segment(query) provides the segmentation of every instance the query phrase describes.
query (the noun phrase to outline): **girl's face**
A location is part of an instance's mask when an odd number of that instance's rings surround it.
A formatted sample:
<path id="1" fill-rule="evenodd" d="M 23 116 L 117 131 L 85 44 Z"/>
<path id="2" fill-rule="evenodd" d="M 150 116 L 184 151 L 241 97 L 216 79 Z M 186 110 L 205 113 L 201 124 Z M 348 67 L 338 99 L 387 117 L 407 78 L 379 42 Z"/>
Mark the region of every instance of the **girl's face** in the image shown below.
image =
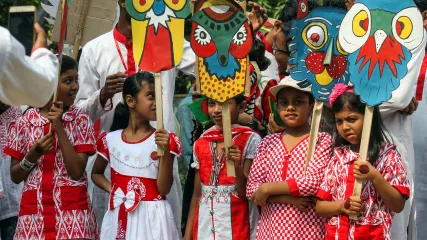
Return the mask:
<path id="1" fill-rule="evenodd" d="M 222 125 L 222 104 L 211 99 L 208 99 L 208 112 L 210 117 L 213 121 L 215 125 L 223 126 Z M 238 118 L 240 113 L 242 113 L 244 110 L 245 105 L 243 104 L 237 104 L 234 98 L 229 100 L 230 109 L 231 123 L 234 124 L 238 122 Z"/>
<path id="2" fill-rule="evenodd" d="M 130 109 L 134 109 L 138 115 L 145 119 L 149 121 L 155 121 L 156 119 L 156 114 L 155 91 L 155 86 L 153 83 L 149 84 L 150 83 L 142 82 L 143 85 L 135 100 L 129 94 L 126 99 L 128 105 Z"/>
<path id="3" fill-rule="evenodd" d="M 70 69 L 61 74 L 59 81 L 58 88 L 58 101 L 62 101 L 65 107 L 66 106 L 71 106 L 73 105 L 76 98 L 77 93 L 79 89 L 78 77 L 78 73 L 77 69 Z"/>
<path id="4" fill-rule="evenodd" d="M 359 145 L 361 140 L 363 125 L 364 118 L 364 114 L 358 113 L 360 112 L 353 111 L 345 107 L 342 111 L 335 113 L 335 117 L 336 125 L 339 135 L 351 144 L 354 145 Z"/>
<path id="5" fill-rule="evenodd" d="M 313 104 L 310 104 L 309 99 L 308 93 L 292 88 L 288 87 L 280 91 L 277 101 L 277 109 L 281 119 L 285 123 L 286 127 L 293 128 L 297 128 L 303 126 L 307 124 L 313 108 Z"/>

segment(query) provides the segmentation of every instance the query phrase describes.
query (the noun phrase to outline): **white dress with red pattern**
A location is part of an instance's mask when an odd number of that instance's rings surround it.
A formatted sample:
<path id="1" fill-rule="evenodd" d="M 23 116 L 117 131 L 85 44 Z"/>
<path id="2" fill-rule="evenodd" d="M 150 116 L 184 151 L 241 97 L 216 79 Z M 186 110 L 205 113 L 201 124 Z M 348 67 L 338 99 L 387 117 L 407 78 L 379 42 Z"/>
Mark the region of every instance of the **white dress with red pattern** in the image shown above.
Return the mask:
<path id="1" fill-rule="evenodd" d="M 385 204 L 376 191 L 371 181 L 367 181 L 363 183 L 361 195 L 362 205 L 357 221 L 349 220 L 349 216 L 342 214 L 328 219 L 326 226 L 326 234 L 325 239 L 330 240 L 392 240 L 391 225 L 394 214 Z M 325 171 L 325 178 L 317 194 L 318 197 L 326 201 L 336 201 L 345 200 L 352 196 L 355 180 L 353 170 L 355 160 L 359 159 L 359 154 L 352 151 L 349 146 L 335 148 L 333 157 Z M 394 145 L 387 143 L 382 146 L 378 158 L 373 166 L 378 170 L 387 181 L 403 195 L 408 198 L 410 194 L 410 184 L 401 158 Z"/>
<path id="2" fill-rule="evenodd" d="M 136 239 L 153 240 L 175 240 L 179 239 L 179 234 L 174 220 L 174 216 L 170 205 L 164 196 L 160 196 L 157 187 L 157 180 L 159 164 L 159 159 L 157 156 L 157 145 L 155 144 L 154 131 L 144 139 L 139 142 L 131 143 L 123 139 L 123 130 L 119 130 L 111 133 L 103 133 L 97 143 L 97 150 L 100 155 L 110 163 L 111 169 L 111 178 L 112 190 L 109 201 L 109 208 L 104 217 L 101 230 L 101 239 L 127 239 L 132 240 Z M 171 133 L 171 144 L 170 149 L 171 153 L 177 156 L 181 155 L 181 144 L 176 136 Z"/>
<path id="3" fill-rule="evenodd" d="M 258 211 L 256 207 L 238 194 L 235 183 L 235 177 L 231 177 L 227 176 L 227 167 L 224 154 L 217 154 L 217 141 L 223 141 L 223 137 L 222 130 L 215 126 L 205 132 L 194 144 L 194 162 L 191 166 L 199 171 L 202 194 L 199 200 L 194 222 L 193 235 L 193 239 L 204 240 L 228 240 L 232 239 L 241 240 L 245 240 L 254 239 L 256 226 L 258 219 Z M 232 132 L 233 140 L 233 144 L 237 146 L 242 154 L 241 165 L 243 168 L 244 160 L 254 158 L 256 153 L 256 148 L 261 140 L 260 136 L 248 127 L 242 127 L 238 125 L 233 125 Z"/>
<path id="4" fill-rule="evenodd" d="M 288 150 L 283 142 L 281 133 L 269 135 L 265 138 L 258 147 L 257 154 L 251 169 L 247 184 L 247 195 L 248 199 L 263 183 L 285 181 L 288 183 L 292 196 L 314 196 L 316 193 L 323 179 L 324 170 L 330 159 L 332 147 L 331 136 L 326 133 L 319 133 L 315 153 L 307 168 L 306 174 L 304 174 L 304 169 L 309 137 L 305 138 L 292 149 Z M 316 213 L 314 207 L 302 211 L 290 204 L 273 203 L 269 203 L 262 207 L 256 235 L 256 239 L 261 240 L 271 239 L 272 240 L 294 240 L 298 239 L 305 240 L 319 240 L 324 234 L 324 219 Z"/>
<path id="5" fill-rule="evenodd" d="M 96 239 L 98 235 L 98 228 L 88 194 L 87 187 L 88 182 L 86 172 L 80 180 L 75 181 L 68 175 L 56 135 L 55 134 L 53 151 L 44 155 L 38 159 L 36 167 L 29 174 L 25 182 L 20 208 L 19 216 L 14 238 L 15 239 Z M 9 128 L 9 140 L 4 152 L 15 159 L 22 160 L 37 140 L 48 134 L 50 126 L 49 120 L 43 117 L 38 109 L 31 109 Z M 93 127 L 87 115 L 78 108 L 73 106 L 62 116 L 63 126 L 72 145 L 77 153 L 84 153 L 91 154 L 95 153 L 95 143 Z"/>

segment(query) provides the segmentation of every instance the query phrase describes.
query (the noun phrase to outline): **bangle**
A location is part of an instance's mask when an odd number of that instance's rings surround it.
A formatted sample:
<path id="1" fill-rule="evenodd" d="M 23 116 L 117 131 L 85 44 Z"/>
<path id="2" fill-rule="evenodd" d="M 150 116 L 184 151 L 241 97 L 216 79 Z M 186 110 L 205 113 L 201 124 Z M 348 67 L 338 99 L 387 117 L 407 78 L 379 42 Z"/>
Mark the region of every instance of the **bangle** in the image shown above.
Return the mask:
<path id="1" fill-rule="evenodd" d="M 37 163 L 32 163 L 25 158 L 20 162 L 20 167 L 24 170 L 28 172 L 32 170 L 33 168 Z"/>

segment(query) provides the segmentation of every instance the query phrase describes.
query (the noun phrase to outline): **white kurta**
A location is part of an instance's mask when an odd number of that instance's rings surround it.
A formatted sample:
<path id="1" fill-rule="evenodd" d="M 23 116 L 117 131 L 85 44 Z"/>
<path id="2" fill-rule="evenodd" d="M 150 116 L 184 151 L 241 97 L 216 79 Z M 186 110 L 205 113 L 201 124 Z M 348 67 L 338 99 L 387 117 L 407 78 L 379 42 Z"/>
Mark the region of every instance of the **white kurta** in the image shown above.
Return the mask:
<path id="1" fill-rule="evenodd" d="M 25 49 L 22 44 L 17 41 L 6 28 L 0 27 L 0 101 L 9 105 L 30 105 L 36 107 L 41 107 L 45 105 L 52 96 L 57 87 L 58 77 L 58 61 L 56 56 L 51 52 L 45 48 L 40 48 L 34 51 L 30 57 L 25 55 Z"/>
<path id="2" fill-rule="evenodd" d="M 78 106 L 82 108 L 90 117 L 94 121 L 101 119 L 101 130 L 108 132 L 113 119 L 114 110 L 108 111 L 104 110 L 100 104 L 99 95 L 102 87 L 105 86 L 106 77 L 119 72 L 125 72 L 125 70 L 116 47 L 113 35 L 113 30 L 87 43 L 82 52 L 79 65 L 79 69 L 80 89 L 77 95 L 76 101 Z M 173 109 L 173 100 L 175 85 L 175 79 L 177 75 L 177 69 L 189 74 L 194 74 L 195 66 L 195 56 L 188 42 L 185 42 L 183 58 L 177 68 L 168 71 L 162 72 L 164 124 L 165 129 L 170 132 L 175 132 L 175 123 Z M 175 160 L 174 171 L 174 183 L 170 192 L 167 197 L 172 207 L 177 226 L 181 226 L 182 191 L 178 171 L 178 164 Z M 98 223 L 102 223 L 102 217 L 107 209 L 108 195 L 95 187 L 92 198 L 97 216 Z M 120 93 L 113 96 L 113 109 L 123 99 Z M 122 55 L 126 62 L 127 50 L 124 44 L 118 42 Z M 91 170 L 95 157 L 89 160 L 87 171 Z M 94 185 L 90 182 L 89 192 Z M 110 173 L 106 172 L 106 176 L 109 177 Z"/>
<path id="3" fill-rule="evenodd" d="M 393 141 L 402 157 L 411 185 L 411 196 L 406 202 L 404 210 L 400 213 L 395 215 L 393 219 L 392 230 L 393 240 L 402 240 L 411 239 L 416 240 L 416 232 L 415 215 L 416 209 L 413 203 L 414 189 L 414 156 L 412 136 L 411 116 L 402 115 L 399 110 L 406 108 L 409 104 L 411 100 L 415 95 L 415 90 L 418 76 L 425 52 L 426 38 L 426 34 L 424 34 L 424 41 L 418 48 L 412 51 L 412 58 L 408 64 L 408 73 L 400 82 L 399 88 L 392 93 L 392 98 L 387 102 L 383 103 L 380 107 L 380 111 L 386 128 L 393 138 Z M 406 234 L 408 228 L 408 235 Z"/>
<path id="4" fill-rule="evenodd" d="M 427 169 L 427 129 L 426 125 L 427 121 L 427 86 L 425 85 L 423 93 L 423 100 L 419 102 L 418 110 L 414 114 L 412 118 L 415 163 L 415 194 L 414 198 L 416 203 L 417 209 L 417 216 L 416 220 L 417 226 L 422 226 L 417 228 L 417 235 L 418 239 L 427 239 L 427 228 L 424 227 L 427 221 L 427 175 L 425 170 Z"/>

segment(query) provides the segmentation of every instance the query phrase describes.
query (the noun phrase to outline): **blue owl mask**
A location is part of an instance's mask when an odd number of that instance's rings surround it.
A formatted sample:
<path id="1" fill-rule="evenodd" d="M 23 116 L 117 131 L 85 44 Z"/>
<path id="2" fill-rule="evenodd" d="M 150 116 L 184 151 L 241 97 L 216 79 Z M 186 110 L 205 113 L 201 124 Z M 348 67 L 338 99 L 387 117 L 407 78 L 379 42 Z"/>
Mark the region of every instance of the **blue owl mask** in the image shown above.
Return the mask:
<path id="1" fill-rule="evenodd" d="M 412 51 L 422 43 L 424 33 L 422 16 L 412 0 L 358 0 L 346 15 L 339 31 L 339 43 L 345 51 L 349 53 L 348 57 L 351 80 L 355 87 L 355 92 L 361 96 L 362 100 L 372 107 L 390 99 L 393 91 L 399 87 L 401 79 L 404 78 L 408 71 L 407 63 L 412 59 Z"/>
<path id="2" fill-rule="evenodd" d="M 349 80 L 349 76 L 346 52 L 343 51 L 338 42 L 338 36 L 339 28 L 346 12 L 343 10 L 326 7 L 317 8 L 301 18 L 292 22 L 292 29 L 290 33 L 290 39 L 288 46 L 291 53 L 288 62 L 290 69 L 290 74 L 294 80 L 301 81 L 300 86 L 304 87 L 312 85 L 312 93 L 317 100 L 324 101 L 328 101 L 331 92 L 336 83 L 343 83 L 347 84 Z"/>

